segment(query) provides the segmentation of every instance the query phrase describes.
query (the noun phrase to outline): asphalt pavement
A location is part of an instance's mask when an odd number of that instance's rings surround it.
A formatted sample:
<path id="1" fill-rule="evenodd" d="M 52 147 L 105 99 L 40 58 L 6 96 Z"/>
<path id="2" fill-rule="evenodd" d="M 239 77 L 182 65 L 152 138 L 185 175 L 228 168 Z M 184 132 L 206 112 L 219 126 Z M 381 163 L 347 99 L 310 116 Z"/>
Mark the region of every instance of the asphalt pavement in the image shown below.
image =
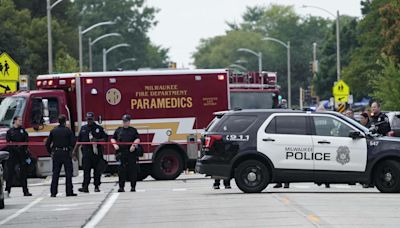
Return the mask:
<path id="1" fill-rule="evenodd" d="M 129 182 L 126 187 L 127 192 L 117 193 L 116 177 L 103 178 L 103 182 L 100 193 L 95 193 L 92 185 L 88 194 L 81 193 L 76 197 L 65 197 L 65 186 L 62 179 L 59 188 L 59 194 L 55 199 L 49 196 L 50 179 L 29 179 L 29 185 L 34 197 L 23 197 L 21 188 L 13 188 L 11 196 L 5 200 L 6 208 L 0 211 L 0 227 L 41 227 L 171 227 L 175 228 L 216 227 L 345 227 L 400 227 L 400 199 L 399 194 L 381 194 L 374 188 L 365 189 L 358 185 L 333 185 L 328 189 L 323 186 L 318 186 L 312 183 L 292 183 L 289 189 L 274 189 L 271 184 L 263 193 L 255 194 L 243 194 L 232 181 L 232 189 L 212 190 L 213 181 L 201 175 L 193 174 L 183 174 L 175 181 L 156 181 L 150 178 L 138 183 L 136 192 L 129 192 Z M 75 193 L 80 186 L 82 175 L 73 179 Z"/>

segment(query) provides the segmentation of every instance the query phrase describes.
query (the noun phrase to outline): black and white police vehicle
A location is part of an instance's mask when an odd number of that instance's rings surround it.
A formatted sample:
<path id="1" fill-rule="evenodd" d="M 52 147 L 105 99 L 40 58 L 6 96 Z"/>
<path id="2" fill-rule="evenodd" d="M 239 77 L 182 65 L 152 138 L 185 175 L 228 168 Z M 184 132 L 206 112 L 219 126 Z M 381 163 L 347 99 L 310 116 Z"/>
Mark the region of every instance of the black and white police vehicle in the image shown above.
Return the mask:
<path id="1" fill-rule="evenodd" d="M 387 193 L 400 192 L 400 138 L 386 137 L 371 134 L 368 129 L 364 127 L 357 122 L 336 112 L 308 112 L 288 110 L 238 110 L 218 113 L 202 137 L 201 158 L 197 161 L 196 170 L 200 173 L 220 179 L 227 179 L 234 178 L 237 185 L 243 192 L 254 193 L 263 191 L 269 183 L 288 182 L 313 182 L 319 184 L 327 183 L 374 184 L 379 191 Z"/>

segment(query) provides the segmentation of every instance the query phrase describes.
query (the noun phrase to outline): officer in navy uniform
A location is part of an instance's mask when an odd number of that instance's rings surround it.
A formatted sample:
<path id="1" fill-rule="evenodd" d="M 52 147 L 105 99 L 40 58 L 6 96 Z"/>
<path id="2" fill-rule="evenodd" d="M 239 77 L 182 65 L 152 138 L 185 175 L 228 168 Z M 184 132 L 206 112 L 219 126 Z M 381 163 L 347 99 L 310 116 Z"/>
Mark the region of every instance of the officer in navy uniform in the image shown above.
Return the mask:
<path id="1" fill-rule="evenodd" d="M 49 153 L 52 157 L 53 165 L 52 171 L 53 171 L 51 186 L 51 197 L 56 197 L 58 190 L 58 184 L 60 172 L 63 165 L 64 165 L 65 174 L 66 178 L 66 197 L 77 196 L 73 191 L 72 178 L 73 172 L 72 159 L 76 160 L 76 155 L 71 153 L 75 145 L 75 138 L 74 134 L 71 129 L 66 127 L 66 115 L 60 115 L 58 119 L 59 125 L 51 131 L 48 138 L 46 142 L 46 148 Z"/>
<path id="2" fill-rule="evenodd" d="M 27 173 L 26 169 L 27 149 L 27 145 L 14 145 L 6 147 L 10 154 L 9 158 L 7 162 L 7 173 L 6 190 L 8 195 L 10 194 L 13 181 L 16 174 L 22 186 L 24 196 L 32 196 L 28 189 L 27 184 Z M 16 115 L 13 119 L 13 127 L 8 130 L 6 134 L 6 139 L 7 143 L 28 142 L 28 134 L 22 126 L 22 118 Z"/>
<path id="3" fill-rule="evenodd" d="M 118 168 L 119 184 L 119 188 L 118 192 L 124 192 L 125 181 L 128 179 L 131 184 L 131 192 L 135 192 L 137 177 L 138 170 L 137 157 L 136 151 L 140 142 L 139 134 L 136 128 L 130 126 L 131 116 L 126 114 L 122 117 L 123 123 L 123 127 L 119 127 L 115 132 L 111 140 L 113 146 L 116 151 L 116 155 L 117 159 L 120 163 Z M 124 144 L 118 145 L 117 142 L 128 142 L 132 144 Z"/>
<path id="4" fill-rule="evenodd" d="M 231 179 L 224 179 L 223 182 L 225 189 L 231 189 L 230 180 Z M 214 183 L 213 184 L 213 189 L 220 189 L 220 183 L 221 179 L 215 179 Z"/>
<path id="5" fill-rule="evenodd" d="M 88 193 L 89 191 L 88 187 L 90 182 L 91 176 L 91 171 L 93 167 L 94 173 L 94 180 L 95 192 L 100 192 L 99 187 L 101 183 L 101 177 L 102 171 L 100 170 L 99 163 L 103 162 L 103 152 L 104 150 L 102 145 L 92 144 L 94 145 L 82 145 L 82 164 L 84 173 L 84 177 L 82 185 L 82 188 L 79 188 L 78 191 Z M 97 124 L 94 120 L 94 113 L 89 111 L 86 115 L 87 125 L 82 126 L 78 138 L 78 142 L 103 142 L 107 141 L 108 137 L 103 128 Z"/>
<path id="6" fill-rule="evenodd" d="M 383 135 L 387 135 L 387 133 L 391 131 L 391 129 L 388 117 L 383 113 L 381 111 L 379 102 L 376 102 L 376 101 L 372 103 L 371 108 L 371 126 L 370 130 L 371 129 L 373 133 L 377 133 Z"/>

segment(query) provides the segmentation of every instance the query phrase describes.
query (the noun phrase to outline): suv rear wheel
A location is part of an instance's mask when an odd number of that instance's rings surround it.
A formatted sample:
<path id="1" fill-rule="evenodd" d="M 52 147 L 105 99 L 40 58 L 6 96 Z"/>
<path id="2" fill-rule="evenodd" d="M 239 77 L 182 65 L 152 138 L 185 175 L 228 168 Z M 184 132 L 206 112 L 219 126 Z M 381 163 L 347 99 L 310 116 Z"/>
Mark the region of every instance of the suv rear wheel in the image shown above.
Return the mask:
<path id="1" fill-rule="evenodd" d="M 269 183 L 270 179 L 270 174 L 268 168 L 262 163 L 258 161 L 254 160 L 248 160 L 243 162 L 236 168 L 235 173 L 235 181 L 240 190 L 246 193 L 258 193 L 262 191 L 266 188 Z"/>
<path id="2" fill-rule="evenodd" d="M 377 166 L 374 170 L 374 183 L 377 188 L 380 192 L 387 193 L 395 193 L 400 191 L 400 163 L 396 161 L 390 160 L 386 160 L 388 161 L 384 161 L 377 165 Z"/>

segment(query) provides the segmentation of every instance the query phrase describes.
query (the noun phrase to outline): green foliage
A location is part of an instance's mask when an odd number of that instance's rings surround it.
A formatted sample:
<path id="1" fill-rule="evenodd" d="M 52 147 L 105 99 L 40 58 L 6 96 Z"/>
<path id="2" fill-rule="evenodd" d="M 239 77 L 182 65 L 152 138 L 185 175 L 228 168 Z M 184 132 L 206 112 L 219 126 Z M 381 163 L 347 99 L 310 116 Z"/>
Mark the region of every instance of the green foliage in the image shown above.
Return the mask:
<path id="1" fill-rule="evenodd" d="M 112 20 L 118 22 L 114 25 L 98 27 L 83 36 L 84 64 L 86 70 L 88 68 L 87 55 L 88 37 L 96 38 L 106 33 L 115 32 L 121 33 L 123 37 L 105 39 L 96 44 L 93 50 L 94 56 L 95 70 L 102 70 L 102 61 L 101 56 L 102 48 L 107 48 L 120 43 L 129 43 L 132 47 L 117 49 L 109 53 L 108 57 L 109 69 L 115 69 L 115 64 L 125 58 L 137 58 L 136 62 L 128 62 L 123 66 L 129 69 L 136 69 L 140 67 L 167 67 L 168 49 L 153 45 L 147 35 L 148 30 L 156 24 L 155 17 L 157 10 L 151 7 L 147 7 L 144 0 L 127 0 L 123 1 L 103 0 L 65 0 L 52 9 L 52 24 L 54 71 L 63 72 L 76 71 L 76 63 L 78 59 L 78 26 L 81 25 L 85 28 L 102 21 Z M 0 0 L 0 52 L 6 52 L 12 56 L 21 67 L 21 74 L 27 74 L 35 77 L 40 74 L 46 74 L 48 70 L 47 29 L 46 0 Z"/>
<path id="2" fill-rule="evenodd" d="M 311 72 L 309 72 L 309 63 L 312 59 L 312 42 L 322 43 L 329 29 L 331 22 L 327 20 L 317 17 L 301 17 L 296 14 L 292 6 L 271 5 L 268 7 L 249 7 L 243 16 L 243 22 L 239 24 L 229 23 L 230 30 L 224 35 L 202 40 L 193 56 L 195 65 L 200 68 L 223 68 L 235 63 L 239 59 L 248 61 L 243 66 L 251 71 L 258 71 L 258 65 L 257 58 L 253 55 L 246 53 L 240 53 L 236 51 L 239 48 L 247 48 L 263 54 L 263 70 L 270 71 L 278 73 L 278 82 L 281 86 L 283 95 L 287 97 L 287 49 L 281 45 L 275 42 L 261 40 L 265 37 L 272 37 L 283 41 L 284 43 L 291 42 L 291 63 L 292 85 L 292 104 L 297 103 L 299 87 L 305 87 L 311 84 Z"/>
<path id="3" fill-rule="evenodd" d="M 54 71 L 58 73 L 62 73 L 75 72 L 79 71 L 78 61 L 75 58 L 71 57 L 68 53 L 61 49 L 57 54 L 55 62 Z"/>
<path id="4" fill-rule="evenodd" d="M 100 41 L 93 46 L 93 66 L 94 71 L 102 70 L 102 48 L 107 49 L 120 43 L 127 43 L 132 46 L 114 50 L 107 55 L 107 69 L 114 70 L 119 62 L 124 59 L 131 58 L 136 58 L 137 60 L 133 62 L 128 62 L 122 66 L 131 69 L 136 69 L 142 67 L 152 67 L 154 68 L 167 66 L 167 54 L 168 50 L 152 44 L 146 34 L 151 27 L 156 25 L 155 16 L 157 9 L 146 6 L 144 0 L 128 0 L 124 1 L 106 0 L 75 0 L 70 14 L 76 14 L 79 19 L 80 23 L 84 29 L 92 25 L 102 21 L 115 21 L 116 25 L 107 25 L 96 28 L 90 31 L 83 36 L 83 42 L 84 64 L 88 67 L 88 39 L 90 36 L 93 40 L 104 34 L 119 32 L 123 37 L 118 37 L 106 38 Z"/>
<path id="5" fill-rule="evenodd" d="M 318 55 L 320 70 L 317 76 L 314 81 L 317 94 L 323 99 L 327 99 L 332 96 L 332 86 L 337 79 L 337 57 L 336 48 L 337 44 L 336 39 L 336 21 L 330 23 L 331 27 L 320 47 Z M 340 18 L 340 42 L 341 50 L 340 48 L 341 65 L 342 69 L 347 67 L 351 59 L 352 53 L 356 50 L 359 45 L 357 38 L 357 26 L 358 22 L 356 18 L 343 15 Z M 356 89 L 352 86 L 352 92 Z M 351 83 L 354 85 L 359 85 L 356 83 Z"/>
<path id="6" fill-rule="evenodd" d="M 378 64 L 381 60 L 382 55 L 390 57 L 395 63 L 399 63 L 400 48 L 400 19 L 398 15 L 400 14 L 400 6 L 397 0 L 368 0 L 362 2 L 364 17 L 357 26 L 358 32 L 357 39 L 361 47 L 353 51 L 348 67 L 343 69 L 343 77 L 350 86 L 354 95 L 358 98 L 374 94 L 373 82 L 378 78 L 382 69 L 382 64 Z M 380 99 L 378 96 L 374 98 Z"/>
<path id="7" fill-rule="evenodd" d="M 371 82 L 373 89 L 374 89 L 372 95 L 374 97 L 381 101 L 382 101 L 382 105 L 384 110 L 400 110 L 400 89 L 399 91 L 400 85 L 400 64 L 396 63 L 394 59 L 384 56 L 383 56 L 381 61 L 378 62 L 382 69 L 382 70 L 378 72 L 377 77 L 373 78 Z"/>
<path id="8" fill-rule="evenodd" d="M 198 50 L 194 55 L 194 64 L 199 68 L 224 68 L 229 67 L 230 64 L 235 63 L 236 60 L 245 58 L 246 56 L 247 62 L 246 66 L 249 70 L 258 71 L 258 61 L 255 56 L 242 53 L 238 52 L 237 49 L 242 48 L 246 48 L 254 50 L 259 50 L 266 49 L 261 40 L 262 36 L 258 33 L 242 31 L 230 31 L 226 35 L 214 37 L 215 38 L 205 39 L 201 40 Z M 267 49 L 263 52 L 266 53 Z"/>

